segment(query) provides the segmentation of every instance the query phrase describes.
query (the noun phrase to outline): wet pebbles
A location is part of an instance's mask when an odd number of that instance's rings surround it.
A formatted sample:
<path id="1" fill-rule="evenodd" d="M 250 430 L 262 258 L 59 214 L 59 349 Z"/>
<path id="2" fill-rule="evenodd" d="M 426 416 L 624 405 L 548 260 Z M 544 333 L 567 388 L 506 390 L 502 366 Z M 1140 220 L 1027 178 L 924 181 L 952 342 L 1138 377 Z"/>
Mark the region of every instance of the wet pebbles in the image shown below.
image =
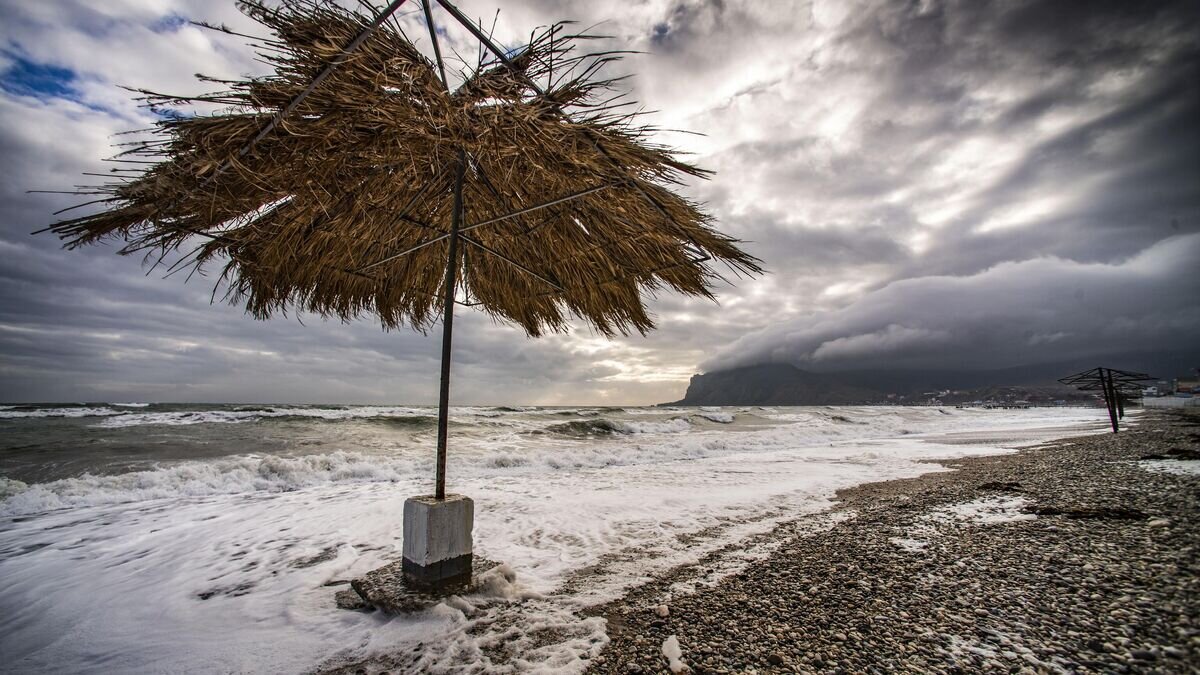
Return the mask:
<path id="1" fill-rule="evenodd" d="M 662 644 L 675 635 L 691 673 L 767 672 L 893 673 L 1200 672 L 1200 475 L 1149 469 L 1148 464 L 1194 459 L 1200 441 L 1200 414 L 1146 413 L 1137 427 L 1113 434 L 1070 439 L 1008 455 L 941 462 L 957 471 L 867 485 L 840 493 L 840 509 L 857 515 L 815 532 L 783 526 L 773 535 L 787 540 L 766 559 L 752 564 L 710 588 L 671 597 L 670 585 L 705 574 L 704 565 L 681 569 L 597 610 L 608 619 L 609 646 L 589 666 L 593 673 L 670 673 Z M 955 505 L 981 501 L 1020 510 L 984 522 L 956 514 Z"/>

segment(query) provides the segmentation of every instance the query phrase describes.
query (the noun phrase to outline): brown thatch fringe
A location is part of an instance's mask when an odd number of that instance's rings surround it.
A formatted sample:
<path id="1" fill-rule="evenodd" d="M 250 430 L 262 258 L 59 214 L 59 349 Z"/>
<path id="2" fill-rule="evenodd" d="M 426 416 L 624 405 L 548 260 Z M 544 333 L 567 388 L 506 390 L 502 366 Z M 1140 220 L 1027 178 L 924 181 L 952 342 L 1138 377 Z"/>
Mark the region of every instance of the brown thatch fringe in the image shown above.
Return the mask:
<path id="1" fill-rule="evenodd" d="M 454 163 L 461 148 L 466 154 L 465 199 L 467 246 L 460 246 L 458 283 L 475 306 L 534 335 L 566 329 L 573 314 L 607 335 L 652 329 L 641 294 L 664 288 L 709 298 L 717 275 L 708 262 L 722 262 L 739 274 L 761 274 L 759 261 L 738 248 L 738 241 L 716 231 L 700 206 L 671 191 L 687 177 L 706 178 L 710 173 L 675 158 L 668 148 L 649 143 L 650 127 L 640 126 L 600 71 L 620 53 L 582 53 L 576 45 L 594 36 L 569 33 L 564 23 L 535 34 L 519 53 L 479 62 L 458 88 L 448 93 L 437 65 L 422 55 L 395 22 L 382 23 L 348 58 L 341 53 L 375 18 L 319 0 L 289 0 L 274 8 L 254 1 L 238 5 L 273 35 L 251 43 L 276 71 L 268 77 L 216 82 L 228 90 L 190 97 L 139 91 L 146 104 L 159 112 L 194 104 L 226 106 L 209 115 L 166 114 L 148 139 L 123 144 L 115 162 L 152 162 L 135 176 L 114 175 L 112 182 L 77 193 L 105 195 L 109 210 L 58 222 L 50 228 L 72 248 L 116 237 L 128 241 L 122 252 L 182 253 L 188 267 L 224 260 L 228 297 L 261 319 L 292 307 L 342 319 L 375 314 L 386 328 L 408 325 L 421 331 L 437 321 L 447 253 Z M 294 101 L 335 58 L 343 60 L 296 106 Z M 291 103 L 296 108 L 261 135 Z"/>

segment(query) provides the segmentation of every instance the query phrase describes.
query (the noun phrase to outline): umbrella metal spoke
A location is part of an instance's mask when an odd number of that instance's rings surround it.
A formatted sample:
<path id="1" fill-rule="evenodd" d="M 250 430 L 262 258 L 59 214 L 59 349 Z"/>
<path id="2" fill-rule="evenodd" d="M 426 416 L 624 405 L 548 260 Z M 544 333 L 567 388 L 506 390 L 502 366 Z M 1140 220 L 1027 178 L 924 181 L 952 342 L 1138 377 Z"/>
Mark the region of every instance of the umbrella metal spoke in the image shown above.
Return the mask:
<path id="1" fill-rule="evenodd" d="M 492 255 L 506 262 L 520 270 L 551 286 L 561 293 L 566 291 L 561 285 L 534 271 L 528 267 L 500 252 L 470 237 L 460 234 L 459 237 L 463 240 Z"/>
<path id="2" fill-rule="evenodd" d="M 468 157 L 472 160 L 475 170 L 483 184 L 495 199 L 501 204 L 506 206 L 504 197 L 491 181 L 478 158 L 468 152 Z M 517 222 L 519 226 L 524 224 Z"/>
<path id="3" fill-rule="evenodd" d="M 611 188 L 618 187 L 621 183 L 609 183 L 580 191 L 572 194 L 518 210 L 507 214 L 475 223 L 467 227 L 464 231 L 496 223 L 577 199 Z"/>
<path id="4" fill-rule="evenodd" d="M 208 177 L 200 184 L 201 189 L 234 165 L 237 159 L 245 156 L 262 140 L 268 135 L 289 115 L 326 79 L 330 76 L 336 67 L 348 59 L 406 0 L 394 0 L 337 55 L 325 66 L 303 91 L 290 101 L 287 106 L 275 114 L 269 122 L 247 143 L 238 150 L 236 157 L 227 159 Z"/>
<path id="5" fill-rule="evenodd" d="M 547 98 L 547 92 L 518 68 L 502 49 L 497 45 L 448 0 L 437 0 L 437 2 L 486 47 L 507 67 L 516 75 L 526 82 L 540 97 Z M 626 177 L 627 182 L 633 186 L 669 223 L 674 221 L 663 207 L 641 184 L 638 178 L 628 171 L 605 150 L 589 131 L 585 130 L 585 136 L 596 151 L 608 160 L 617 171 Z M 551 107 L 561 115 L 566 116 L 561 107 L 552 102 Z"/>
<path id="6" fill-rule="evenodd" d="M 450 89 L 446 73 L 444 62 L 442 57 L 430 6 L 429 0 L 421 0 L 422 6 L 435 55 L 436 61 L 439 71 L 441 80 L 448 93 Z"/>
<path id="7" fill-rule="evenodd" d="M 335 68 L 351 56 L 406 0 L 394 0 L 337 55 L 325 66 L 303 91 L 290 101 L 288 105 L 275 114 L 267 124 L 248 142 L 239 149 L 234 157 L 228 158 L 198 185 L 198 189 L 203 189 L 236 164 L 237 160 L 245 156 L 262 140 L 268 135 L 331 75 Z M 155 165 L 159 163 L 111 158 L 104 161 Z M 203 236 L 210 236 L 191 228 L 168 225 L 185 231 Z M 90 204 L 110 200 L 96 200 Z M 32 234 L 37 234 L 45 230 L 38 230 Z"/>
<path id="8" fill-rule="evenodd" d="M 618 183 L 612 183 L 591 188 L 510 213 L 459 228 L 460 233 L 513 218 L 528 213 L 573 200 L 619 185 Z M 356 271 L 362 272 L 387 263 L 449 238 L 452 234 L 446 233 L 432 239 L 422 242 L 396 254 L 388 256 L 375 262 L 359 267 Z"/>
<path id="9" fill-rule="evenodd" d="M 683 266 L 701 263 L 712 259 L 712 256 L 703 253 L 701 256 L 681 263 L 674 263 L 649 270 L 642 274 L 654 274 L 666 271 Z M 576 288 L 581 289 L 592 288 L 627 280 L 637 275 L 627 274 L 591 284 L 585 284 Z M 543 297 L 563 294 L 568 290 L 560 287 L 555 291 L 549 291 L 540 293 L 535 297 Z M 482 306 L 485 303 L 479 302 L 474 303 L 457 303 L 463 306 L 472 307 Z"/>

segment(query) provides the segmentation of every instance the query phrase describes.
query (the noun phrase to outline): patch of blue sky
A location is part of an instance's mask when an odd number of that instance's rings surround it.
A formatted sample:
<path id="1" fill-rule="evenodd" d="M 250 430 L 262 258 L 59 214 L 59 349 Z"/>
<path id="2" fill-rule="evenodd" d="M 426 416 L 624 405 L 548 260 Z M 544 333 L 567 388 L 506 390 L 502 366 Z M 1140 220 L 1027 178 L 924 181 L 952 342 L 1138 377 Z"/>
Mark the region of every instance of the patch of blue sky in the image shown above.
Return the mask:
<path id="1" fill-rule="evenodd" d="M 6 51 L 4 55 L 9 62 L 4 70 L 0 73 L 0 88 L 12 94 L 42 98 L 63 98 L 78 99 L 77 83 L 79 78 L 76 72 L 70 69 L 43 63 L 39 63 Z"/>
<path id="2" fill-rule="evenodd" d="M 55 99 L 66 99 L 93 110 L 110 114 L 116 114 L 114 110 L 86 99 L 80 85 L 84 79 L 77 71 L 47 63 L 38 62 L 8 50 L 0 52 L 0 91 L 10 95 L 35 98 L 44 101 Z"/>
<path id="3" fill-rule="evenodd" d="M 153 23 L 150 28 L 153 32 L 160 33 L 170 33 L 175 32 L 189 23 L 189 19 L 181 15 L 174 13 L 170 13 Z"/>
<path id="4" fill-rule="evenodd" d="M 151 113 L 155 115 L 158 119 L 165 120 L 179 120 L 192 118 L 198 116 L 195 111 L 170 108 L 157 106 L 149 108 Z"/>

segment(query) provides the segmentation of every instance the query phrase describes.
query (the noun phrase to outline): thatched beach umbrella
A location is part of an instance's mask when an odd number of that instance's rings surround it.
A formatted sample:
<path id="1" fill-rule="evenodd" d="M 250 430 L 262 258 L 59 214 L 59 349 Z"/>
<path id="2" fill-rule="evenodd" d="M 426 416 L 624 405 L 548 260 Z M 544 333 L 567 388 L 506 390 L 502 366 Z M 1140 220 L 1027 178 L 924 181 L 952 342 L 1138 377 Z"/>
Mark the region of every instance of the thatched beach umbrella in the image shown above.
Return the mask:
<path id="1" fill-rule="evenodd" d="M 405 325 L 422 331 L 443 320 L 443 339 L 437 461 L 437 499 L 444 498 L 448 389 L 454 304 L 475 307 L 534 336 L 566 329 L 574 316 L 607 336 L 654 328 L 641 294 L 663 288 L 711 299 L 715 260 L 740 273 L 759 273 L 758 261 L 737 248 L 737 241 L 714 230 L 709 215 L 672 190 L 686 176 L 705 177 L 707 173 L 672 156 L 610 96 L 613 82 L 599 75 L 617 53 L 581 53 L 566 24 L 551 26 L 518 50 L 504 50 L 449 2 L 437 2 L 482 43 L 479 62 L 463 69 L 461 85 L 449 80 L 426 0 L 422 3 L 436 59 L 421 54 L 392 15 L 404 0 L 371 15 L 312 0 L 289 0 L 276 7 L 244 1 L 241 8 L 273 35 L 251 43 L 275 70 L 269 76 L 217 82 L 224 90 L 210 95 L 177 97 L 143 90 L 146 102 L 162 113 L 177 105 L 216 107 L 212 114 L 164 114 L 149 138 L 132 142 L 118 156 L 117 181 L 87 189 L 107 210 L 52 225 L 70 248 L 118 237 L 127 242 L 121 253 L 144 252 L 158 261 L 175 254 L 183 267 L 223 261 L 229 297 L 262 319 L 290 309 L 346 320 L 373 315 L 388 329 Z"/>

